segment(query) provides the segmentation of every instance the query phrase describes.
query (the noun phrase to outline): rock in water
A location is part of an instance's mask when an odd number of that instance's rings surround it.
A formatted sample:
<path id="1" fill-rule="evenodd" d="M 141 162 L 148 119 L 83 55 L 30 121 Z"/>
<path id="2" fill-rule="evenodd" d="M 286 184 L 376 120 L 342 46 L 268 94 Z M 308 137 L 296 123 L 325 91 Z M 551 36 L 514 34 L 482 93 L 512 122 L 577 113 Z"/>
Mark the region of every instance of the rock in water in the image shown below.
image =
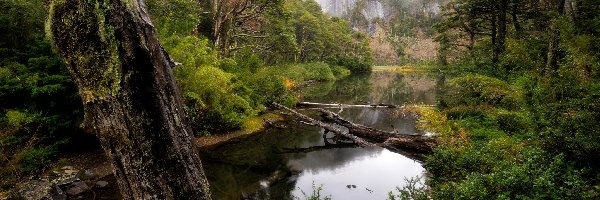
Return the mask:
<path id="1" fill-rule="evenodd" d="M 103 188 L 107 186 L 108 184 L 108 182 L 104 181 L 97 181 L 99 182 L 95 182 L 97 183 L 95 184 L 97 188 Z"/>
<path id="2" fill-rule="evenodd" d="M 66 200 L 66 196 L 61 189 L 56 186 L 56 185 L 46 181 L 34 180 L 26 183 L 20 186 L 17 191 L 18 198 L 29 200 Z"/>
<path id="3" fill-rule="evenodd" d="M 95 174 L 93 170 L 89 169 L 85 170 L 84 174 L 87 179 L 91 179 L 95 178 L 96 175 Z"/>
<path id="4" fill-rule="evenodd" d="M 72 183 L 70 188 L 66 191 L 67 194 L 71 196 L 76 196 L 81 194 L 90 190 L 90 187 L 85 183 L 81 181 L 76 182 Z"/>

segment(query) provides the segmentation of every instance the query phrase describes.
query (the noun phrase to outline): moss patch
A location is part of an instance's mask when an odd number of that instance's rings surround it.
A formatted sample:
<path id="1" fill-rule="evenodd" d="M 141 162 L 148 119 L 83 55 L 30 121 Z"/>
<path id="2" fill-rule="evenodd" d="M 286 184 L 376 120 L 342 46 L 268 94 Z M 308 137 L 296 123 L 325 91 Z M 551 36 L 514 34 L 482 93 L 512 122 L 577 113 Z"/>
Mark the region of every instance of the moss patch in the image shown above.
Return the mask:
<path id="1" fill-rule="evenodd" d="M 109 6 L 108 3 L 101 4 L 96 1 L 74 1 L 56 0 L 51 2 L 50 11 L 50 16 L 47 22 L 47 28 L 48 34 L 58 48 L 60 53 L 67 65 L 74 79 L 79 87 L 79 92 L 84 102 L 92 102 L 98 100 L 102 100 L 108 97 L 116 95 L 120 89 L 121 77 L 121 63 L 119 55 L 119 44 L 115 36 L 115 31 L 114 27 L 108 24 L 104 14 Z"/>

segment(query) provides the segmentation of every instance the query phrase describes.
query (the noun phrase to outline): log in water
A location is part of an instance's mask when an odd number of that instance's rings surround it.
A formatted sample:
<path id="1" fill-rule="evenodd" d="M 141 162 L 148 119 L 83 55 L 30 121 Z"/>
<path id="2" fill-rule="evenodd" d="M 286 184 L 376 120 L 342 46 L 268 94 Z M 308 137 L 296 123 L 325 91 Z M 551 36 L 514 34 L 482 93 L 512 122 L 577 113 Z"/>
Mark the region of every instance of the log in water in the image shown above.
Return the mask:
<path id="1" fill-rule="evenodd" d="M 375 146 L 379 146 L 395 152 L 400 153 L 414 159 L 422 161 L 423 159 L 423 155 L 431 152 L 433 147 L 437 145 L 435 139 L 430 137 L 417 135 L 410 135 L 384 131 L 374 128 L 354 123 L 344 119 L 340 116 L 330 111 L 320 109 L 323 118 L 334 123 L 325 122 L 318 120 L 316 120 L 277 103 L 272 104 L 275 108 L 288 111 L 298 118 L 304 121 L 309 125 L 318 126 L 339 136 L 349 139 L 362 147 Z M 347 128 L 350 131 L 345 131 L 335 126 L 333 123 Z"/>

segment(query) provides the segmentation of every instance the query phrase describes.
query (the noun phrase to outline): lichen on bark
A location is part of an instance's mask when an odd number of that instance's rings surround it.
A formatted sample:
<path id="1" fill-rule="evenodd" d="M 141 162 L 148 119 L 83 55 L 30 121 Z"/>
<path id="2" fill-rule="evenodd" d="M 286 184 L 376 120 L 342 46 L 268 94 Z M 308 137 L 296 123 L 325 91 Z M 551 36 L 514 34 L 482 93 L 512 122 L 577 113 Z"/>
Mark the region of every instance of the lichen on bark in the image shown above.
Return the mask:
<path id="1" fill-rule="evenodd" d="M 122 74 L 118 48 L 119 44 L 115 37 L 115 32 L 113 27 L 106 22 L 105 9 L 109 9 L 110 4 L 106 2 L 92 1 L 53 0 L 50 5 L 51 14 L 47 22 L 47 31 L 50 38 L 57 46 L 61 46 L 59 52 L 65 61 L 76 83 L 80 86 L 79 91 L 84 103 L 102 100 L 115 95 L 119 92 Z M 62 17 L 53 17 L 53 15 L 57 15 Z"/>

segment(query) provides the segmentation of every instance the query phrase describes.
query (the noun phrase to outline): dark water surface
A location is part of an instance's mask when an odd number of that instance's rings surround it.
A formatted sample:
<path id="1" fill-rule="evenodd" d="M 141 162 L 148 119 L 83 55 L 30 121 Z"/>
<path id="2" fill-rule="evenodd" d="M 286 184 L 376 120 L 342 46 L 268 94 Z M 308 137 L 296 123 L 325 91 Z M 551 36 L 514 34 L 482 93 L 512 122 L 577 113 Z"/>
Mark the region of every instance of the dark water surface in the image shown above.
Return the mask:
<path id="1" fill-rule="evenodd" d="M 270 129 L 237 143 L 229 144 L 203 154 L 204 167 L 210 183 L 214 199 L 304 199 L 312 194 L 315 187 L 322 186 L 321 195 L 343 200 L 356 199 L 387 199 L 387 193 L 405 184 L 405 179 L 423 175 L 424 170 L 421 164 L 403 156 L 381 148 L 359 148 L 350 144 L 336 143 L 331 139 L 324 140 L 323 129 L 290 122 L 286 129 Z M 300 93 L 302 101 L 325 103 L 364 104 L 375 104 L 379 103 L 400 105 L 412 103 L 425 104 L 435 104 L 435 80 L 424 74 L 410 73 L 406 74 L 386 71 L 377 71 L 367 76 L 352 76 L 336 82 L 322 83 L 305 89 Z M 415 119 L 409 115 L 403 115 L 391 109 L 383 108 L 346 108 L 339 115 L 354 122 L 386 130 L 407 134 L 414 134 L 418 132 L 415 128 Z M 318 118 L 313 111 L 305 109 L 304 113 Z"/>

